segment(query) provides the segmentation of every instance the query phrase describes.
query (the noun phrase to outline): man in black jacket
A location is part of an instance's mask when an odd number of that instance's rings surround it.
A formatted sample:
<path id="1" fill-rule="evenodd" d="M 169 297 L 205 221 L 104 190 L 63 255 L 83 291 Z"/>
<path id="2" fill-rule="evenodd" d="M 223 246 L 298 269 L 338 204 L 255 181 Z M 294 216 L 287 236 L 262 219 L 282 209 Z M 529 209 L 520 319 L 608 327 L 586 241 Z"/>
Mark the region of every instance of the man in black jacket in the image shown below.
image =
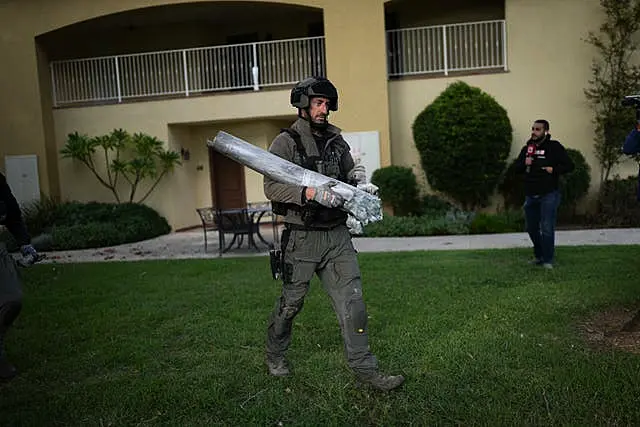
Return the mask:
<path id="1" fill-rule="evenodd" d="M 16 263 L 8 252 L 5 244 L 0 241 L 0 380 L 6 380 L 15 376 L 17 372 L 15 368 L 7 359 L 3 346 L 5 334 L 19 314 L 22 307 L 22 290 L 16 267 Z M 6 227 L 13 236 L 20 246 L 22 255 L 34 261 L 38 258 L 38 254 L 30 243 L 30 237 L 26 228 L 19 205 L 8 184 L 4 175 L 0 172 L 0 224 Z"/>
<path id="2" fill-rule="evenodd" d="M 535 258 L 532 262 L 545 268 L 553 268 L 555 244 L 555 230 L 557 211 L 561 198 L 559 187 L 559 178 L 561 174 L 569 173 L 574 169 L 574 165 L 562 144 L 550 138 L 548 121 L 540 119 L 535 121 L 532 127 L 531 138 L 522 149 L 517 160 L 517 171 L 524 174 L 525 199 L 524 208 L 527 231 L 533 243 Z"/>

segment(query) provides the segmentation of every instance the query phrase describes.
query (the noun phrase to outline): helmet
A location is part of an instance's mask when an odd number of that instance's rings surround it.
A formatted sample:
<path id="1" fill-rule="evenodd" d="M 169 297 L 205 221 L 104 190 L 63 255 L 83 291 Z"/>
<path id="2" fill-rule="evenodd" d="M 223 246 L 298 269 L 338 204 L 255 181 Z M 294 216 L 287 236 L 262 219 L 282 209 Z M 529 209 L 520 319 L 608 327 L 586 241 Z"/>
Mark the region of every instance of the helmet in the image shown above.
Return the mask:
<path id="1" fill-rule="evenodd" d="M 334 111 L 338 111 L 338 93 L 336 87 L 327 79 L 323 77 L 309 77 L 297 83 L 291 92 L 291 105 L 300 109 L 304 109 L 308 108 L 310 99 L 315 96 L 320 96 L 328 98 L 330 102 L 329 110 Z"/>

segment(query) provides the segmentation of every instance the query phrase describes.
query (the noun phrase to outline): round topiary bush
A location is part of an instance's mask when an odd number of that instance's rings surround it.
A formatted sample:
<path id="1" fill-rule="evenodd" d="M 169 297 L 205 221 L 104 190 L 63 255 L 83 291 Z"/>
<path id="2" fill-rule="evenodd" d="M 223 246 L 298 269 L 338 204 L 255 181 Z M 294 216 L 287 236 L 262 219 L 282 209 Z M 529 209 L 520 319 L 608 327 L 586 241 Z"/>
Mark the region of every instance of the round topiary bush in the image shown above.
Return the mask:
<path id="1" fill-rule="evenodd" d="M 574 170 L 567 174 L 561 175 L 560 182 L 561 196 L 562 194 L 560 209 L 570 215 L 573 215 L 578 201 L 586 195 L 590 186 L 591 180 L 591 169 L 582 153 L 578 149 L 566 148 L 567 154 L 574 164 Z"/>
<path id="2" fill-rule="evenodd" d="M 463 82 L 457 82 L 452 84 L 418 115 L 413 124 L 413 137 L 429 184 L 432 188 L 449 196 L 465 209 L 471 209 L 487 205 L 490 197 L 494 191 L 504 170 L 511 146 L 512 136 L 512 127 L 505 109 L 498 104 L 493 97 Z"/>
<path id="3" fill-rule="evenodd" d="M 393 165 L 377 169 L 372 173 L 371 182 L 379 187 L 379 196 L 382 201 L 392 206 L 395 216 L 408 216 L 416 213 L 419 208 L 418 187 L 416 176 L 411 168 L 402 166 Z"/>
<path id="4" fill-rule="evenodd" d="M 517 208 L 521 208 L 525 200 L 524 179 L 523 175 L 516 172 L 516 167 L 517 159 L 513 159 L 509 164 L 498 186 L 498 190 L 504 199 L 504 206 L 506 210 Z"/>

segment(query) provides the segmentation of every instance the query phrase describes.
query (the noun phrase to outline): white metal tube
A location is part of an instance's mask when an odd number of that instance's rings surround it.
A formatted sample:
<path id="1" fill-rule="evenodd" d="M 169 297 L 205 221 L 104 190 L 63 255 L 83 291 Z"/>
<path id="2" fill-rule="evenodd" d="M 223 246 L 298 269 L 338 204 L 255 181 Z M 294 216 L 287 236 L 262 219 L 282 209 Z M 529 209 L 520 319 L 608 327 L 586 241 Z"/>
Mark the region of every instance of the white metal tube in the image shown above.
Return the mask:
<path id="1" fill-rule="evenodd" d="M 119 103 L 123 102 L 122 101 L 122 97 L 120 79 L 120 74 L 119 70 L 118 57 L 116 56 L 114 57 L 115 67 L 116 80 L 117 90 L 117 98 Z"/>
<path id="2" fill-rule="evenodd" d="M 253 83 L 253 87 L 254 91 L 258 91 L 259 89 L 259 72 L 258 59 L 257 44 L 252 44 L 253 62 L 252 71 Z"/>
<path id="3" fill-rule="evenodd" d="M 447 36 L 447 28 L 446 26 L 442 26 L 443 38 L 443 43 L 444 63 L 444 75 L 448 75 L 448 57 Z"/>
<path id="4" fill-rule="evenodd" d="M 183 50 L 182 52 L 183 66 L 184 78 L 185 92 L 186 96 L 189 96 L 189 83 L 188 74 L 187 59 L 187 55 L 186 50 Z"/>
<path id="5" fill-rule="evenodd" d="M 503 48 L 503 58 L 504 70 L 508 72 L 507 51 L 507 37 L 506 20 L 501 22 L 502 28 L 502 34 L 503 38 L 502 42 Z"/>

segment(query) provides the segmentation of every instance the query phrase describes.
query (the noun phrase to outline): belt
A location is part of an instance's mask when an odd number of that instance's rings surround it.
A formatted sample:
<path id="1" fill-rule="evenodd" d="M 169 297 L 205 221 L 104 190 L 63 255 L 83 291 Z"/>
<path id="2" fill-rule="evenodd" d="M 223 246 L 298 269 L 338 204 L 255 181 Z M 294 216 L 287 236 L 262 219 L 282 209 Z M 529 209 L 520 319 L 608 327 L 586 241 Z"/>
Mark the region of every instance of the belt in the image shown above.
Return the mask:
<path id="1" fill-rule="evenodd" d="M 288 223 L 285 222 L 284 226 L 287 229 L 295 231 L 329 231 L 334 229 L 344 224 L 340 223 L 332 226 L 326 227 L 318 227 L 302 225 L 298 224 Z"/>

